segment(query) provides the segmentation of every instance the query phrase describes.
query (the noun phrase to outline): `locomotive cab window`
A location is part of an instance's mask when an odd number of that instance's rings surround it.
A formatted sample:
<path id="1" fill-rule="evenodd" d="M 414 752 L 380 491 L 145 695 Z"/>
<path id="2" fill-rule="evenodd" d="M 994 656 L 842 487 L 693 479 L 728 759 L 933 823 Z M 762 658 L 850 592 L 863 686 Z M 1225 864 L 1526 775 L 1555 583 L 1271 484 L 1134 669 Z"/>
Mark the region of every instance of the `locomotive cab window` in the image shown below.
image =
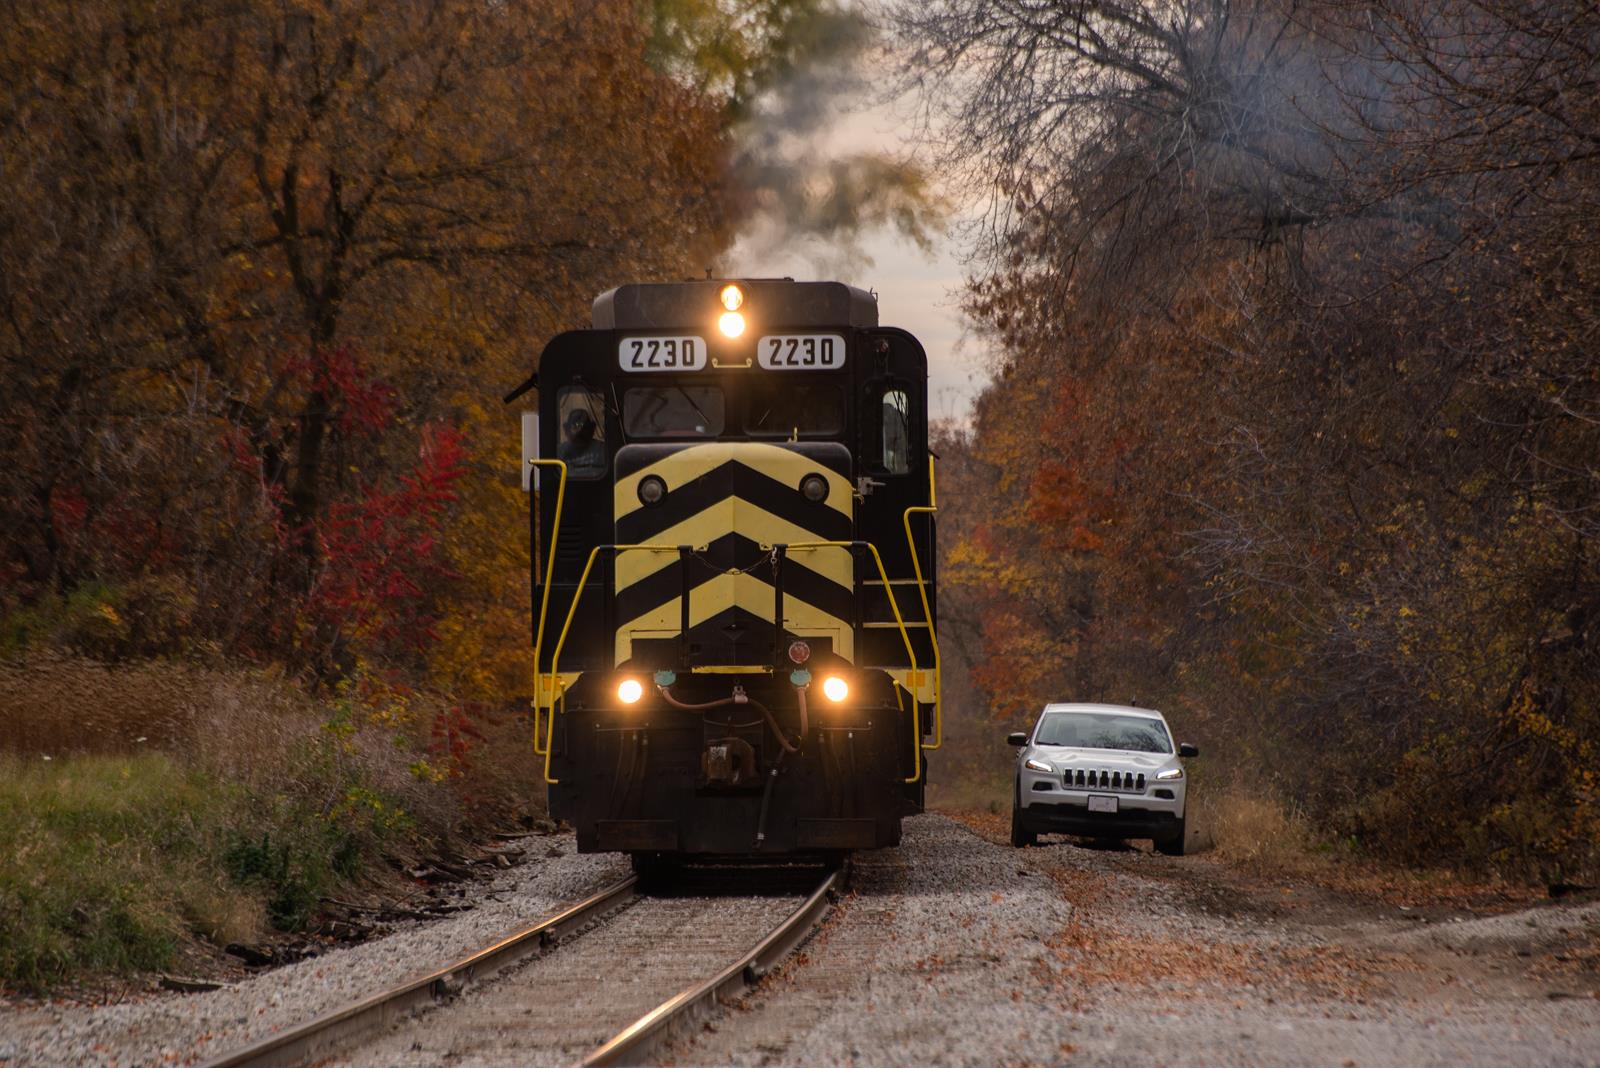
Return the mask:
<path id="1" fill-rule="evenodd" d="M 879 439 L 877 443 L 877 462 L 882 471 L 894 475 L 904 475 L 910 472 L 911 417 L 909 396 L 903 388 L 887 388 L 880 394 L 879 413 Z"/>
<path id="2" fill-rule="evenodd" d="M 841 388 L 831 383 L 796 383 L 785 380 L 767 380 L 754 384 L 749 395 L 744 426 L 745 433 L 753 437 L 836 437 L 843 429 L 843 398 Z"/>
<path id="3" fill-rule="evenodd" d="M 725 403 L 721 388 L 706 386 L 653 386 L 628 388 L 623 399 L 623 425 L 627 438 L 658 439 L 706 438 L 721 435 L 725 425 Z"/>
<path id="4" fill-rule="evenodd" d="M 558 395 L 558 433 L 557 458 L 567 463 L 568 477 L 574 479 L 593 479 L 602 476 L 607 468 L 604 409 L 603 399 L 598 392 L 582 386 L 569 386 L 561 389 Z"/>

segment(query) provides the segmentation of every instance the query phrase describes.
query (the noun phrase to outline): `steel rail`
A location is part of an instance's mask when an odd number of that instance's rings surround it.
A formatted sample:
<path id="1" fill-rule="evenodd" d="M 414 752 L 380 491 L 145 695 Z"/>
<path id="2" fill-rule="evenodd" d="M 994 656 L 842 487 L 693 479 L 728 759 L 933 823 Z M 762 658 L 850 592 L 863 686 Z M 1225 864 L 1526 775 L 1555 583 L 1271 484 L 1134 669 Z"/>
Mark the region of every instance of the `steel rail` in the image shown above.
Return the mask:
<path id="1" fill-rule="evenodd" d="M 833 896 L 845 878 L 846 867 L 833 869 L 806 901 L 739 960 L 705 982 L 685 990 L 650 1011 L 576 1063 L 582 1066 L 600 1066 L 641 1063 L 648 1051 L 684 1027 L 704 1017 L 721 1004 L 759 982 L 773 967 L 802 943 L 822 921 L 832 904 Z"/>
<path id="2" fill-rule="evenodd" d="M 629 876 L 578 904 L 511 935 L 497 943 L 437 971 L 330 1012 L 204 1063 L 203 1068 L 266 1068 L 302 1064 L 356 1037 L 459 993 L 466 983 L 483 979 L 521 960 L 539 955 L 579 929 L 631 903 L 639 896 L 637 876 Z"/>

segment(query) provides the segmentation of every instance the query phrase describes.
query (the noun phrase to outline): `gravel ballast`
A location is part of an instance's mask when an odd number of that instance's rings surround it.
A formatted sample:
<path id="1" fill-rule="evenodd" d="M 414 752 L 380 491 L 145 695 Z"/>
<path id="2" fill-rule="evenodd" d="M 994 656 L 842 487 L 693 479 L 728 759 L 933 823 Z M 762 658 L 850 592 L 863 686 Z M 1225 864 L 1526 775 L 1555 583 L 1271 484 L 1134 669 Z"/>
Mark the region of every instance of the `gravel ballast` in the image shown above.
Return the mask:
<path id="1" fill-rule="evenodd" d="M 1346 901 L 1321 911 L 1300 905 L 1316 888 L 1246 879 L 1215 861 L 1086 848 L 1049 838 L 1043 848 L 1016 850 L 1003 843 L 1004 821 L 927 815 L 909 820 L 901 847 L 857 856 L 852 890 L 815 938 L 742 1001 L 657 1058 L 664 1063 L 711 1065 L 1362 1065 L 1600 1065 L 1600 903 L 1560 904 L 1495 915 Z M 626 874 L 623 858 L 574 856 L 569 838 L 551 838 L 565 853 L 507 873 L 484 888 L 476 910 L 283 968 L 213 994 L 150 996 L 111 1007 L 9 1006 L 0 1015 L 0 1059 L 31 1065 L 180 1063 L 202 1059 L 454 959 L 501 934 L 538 919 Z M 689 900 L 637 904 L 599 928 L 351 1056 L 355 1064 L 444 1062 L 480 1065 L 561 1063 L 635 1010 L 707 968 L 788 905 L 727 898 L 708 905 Z M 640 925 L 659 904 L 682 912 L 676 933 L 652 933 Z M 671 968 L 633 968 L 639 960 L 667 960 Z M 509 1042 L 477 1041 L 498 1028 Z M 537 1015 L 541 1034 L 519 1030 Z M 601 1022 L 595 1005 L 617 1010 Z M 715 946 L 708 929 L 730 935 Z"/>
<path id="2" fill-rule="evenodd" d="M 570 834 L 538 840 L 561 853 L 506 872 L 469 890 L 476 907 L 446 919 L 402 925 L 383 937 L 271 970 L 220 990 L 186 995 L 168 993 L 139 995 L 118 1004 L 92 1007 L 30 1003 L 0 1007 L 0 1065 L 50 1066 L 180 1064 L 203 1061 L 397 983 L 447 965 L 507 934 L 545 917 L 630 873 L 626 858 L 610 855 L 576 855 Z"/>

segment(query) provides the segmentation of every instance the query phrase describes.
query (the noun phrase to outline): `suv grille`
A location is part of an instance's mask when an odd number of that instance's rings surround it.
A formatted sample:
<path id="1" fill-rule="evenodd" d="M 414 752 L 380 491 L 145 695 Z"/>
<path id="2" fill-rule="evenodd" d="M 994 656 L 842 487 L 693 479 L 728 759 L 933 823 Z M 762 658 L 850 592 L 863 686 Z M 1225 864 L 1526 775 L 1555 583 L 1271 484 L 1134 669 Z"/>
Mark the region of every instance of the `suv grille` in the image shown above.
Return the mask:
<path id="1" fill-rule="evenodd" d="M 1136 793 L 1145 792 L 1146 778 L 1143 773 L 1086 769 L 1069 769 L 1063 774 L 1064 786 L 1121 792 Z"/>

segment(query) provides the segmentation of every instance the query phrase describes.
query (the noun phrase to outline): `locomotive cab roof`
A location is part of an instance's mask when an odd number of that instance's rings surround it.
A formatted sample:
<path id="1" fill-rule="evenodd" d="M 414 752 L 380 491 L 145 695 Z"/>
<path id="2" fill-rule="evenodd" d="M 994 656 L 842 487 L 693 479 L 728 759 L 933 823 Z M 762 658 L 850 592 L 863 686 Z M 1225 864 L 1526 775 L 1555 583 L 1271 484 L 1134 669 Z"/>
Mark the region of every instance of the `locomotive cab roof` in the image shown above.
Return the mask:
<path id="1" fill-rule="evenodd" d="M 791 327 L 848 325 L 859 329 L 879 326 L 877 298 L 867 291 L 835 281 L 798 282 L 786 279 L 712 279 L 673 283 L 638 283 L 621 285 L 602 294 L 592 304 L 593 329 L 661 329 L 694 325 L 712 320 L 724 309 L 718 296 L 727 285 L 737 285 L 743 292 L 744 306 L 764 321 Z"/>

